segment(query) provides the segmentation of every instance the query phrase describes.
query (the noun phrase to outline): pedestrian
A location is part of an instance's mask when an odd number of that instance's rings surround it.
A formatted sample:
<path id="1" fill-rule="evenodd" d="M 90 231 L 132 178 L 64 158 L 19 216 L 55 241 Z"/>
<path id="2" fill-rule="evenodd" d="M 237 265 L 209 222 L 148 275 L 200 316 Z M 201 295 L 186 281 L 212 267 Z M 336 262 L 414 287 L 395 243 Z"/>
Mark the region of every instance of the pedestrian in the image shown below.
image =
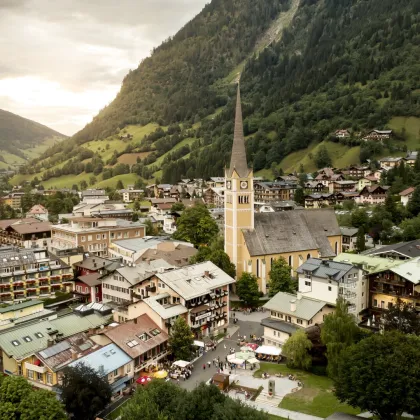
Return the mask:
<path id="1" fill-rule="evenodd" d="M 180 381 L 178 377 L 177 382 L 178 387 L 180 385 Z"/>
<path id="2" fill-rule="evenodd" d="M 209 361 L 206 363 L 208 364 L 208 368 L 212 367 L 211 366 L 211 362 Z"/>
<path id="3" fill-rule="evenodd" d="M 206 368 L 206 364 L 203 364 L 203 370 L 207 369 Z"/>

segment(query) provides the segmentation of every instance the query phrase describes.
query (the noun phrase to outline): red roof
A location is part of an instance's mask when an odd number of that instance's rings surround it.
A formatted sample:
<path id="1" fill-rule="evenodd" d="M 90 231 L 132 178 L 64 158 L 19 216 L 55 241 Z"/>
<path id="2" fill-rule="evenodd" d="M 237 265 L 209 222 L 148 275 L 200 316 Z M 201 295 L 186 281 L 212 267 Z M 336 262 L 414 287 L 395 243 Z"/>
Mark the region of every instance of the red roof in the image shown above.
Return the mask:
<path id="1" fill-rule="evenodd" d="M 405 196 L 409 195 L 413 193 L 415 189 L 414 187 L 410 187 L 406 189 L 399 193 L 400 196 Z"/>

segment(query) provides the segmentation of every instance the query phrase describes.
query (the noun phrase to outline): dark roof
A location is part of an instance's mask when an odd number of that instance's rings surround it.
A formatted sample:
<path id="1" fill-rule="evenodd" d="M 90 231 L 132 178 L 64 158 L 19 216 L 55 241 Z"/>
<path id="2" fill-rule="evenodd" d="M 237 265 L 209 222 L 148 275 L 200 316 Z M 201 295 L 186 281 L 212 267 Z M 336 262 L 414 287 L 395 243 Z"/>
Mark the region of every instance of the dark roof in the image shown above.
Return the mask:
<path id="1" fill-rule="evenodd" d="M 347 272 L 353 268 L 352 264 L 345 263 L 332 261 L 323 260 L 316 258 L 310 258 L 305 262 L 297 269 L 297 273 L 302 274 L 305 272 L 310 272 L 312 276 L 327 279 L 331 278 L 337 281 L 341 279 Z"/>
<path id="2" fill-rule="evenodd" d="M 333 236 L 341 236 L 341 232 L 333 209 L 314 209 L 306 210 L 295 210 L 286 212 L 266 213 L 256 213 L 254 219 L 254 229 L 244 229 L 243 233 L 247 248 L 251 256 L 265 255 L 269 255 L 318 249 L 322 257 L 327 257 L 336 256 L 329 242 L 328 237 Z"/>
<path id="3" fill-rule="evenodd" d="M 227 172 L 228 177 L 231 177 L 234 170 L 236 171 L 239 177 L 243 178 L 247 177 L 250 172 L 247 162 L 245 144 L 243 129 L 243 125 L 241 105 L 240 89 L 238 84 L 237 94 L 236 111 L 234 127 L 234 136 L 231 157 L 230 166 Z"/>
<path id="4" fill-rule="evenodd" d="M 363 253 L 366 255 L 379 255 L 391 252 L 395 252 L 403 255 L 409 258 L 414 258 L 420 256 L 420 239 L 407 242 L 402 242 L 395 244 L 384 246 L 379 248 L 375 248 L 368 250 Z"/>
<path id="5" fill-rule="evenodd" d="M 10 226 L 10 227 L 18 233 L 23 234 L 27 234 L 41 232 L 50 232 L 51 230 L 51 226 L 52 226 L 50 222 L 41 222 L 35 220 L 35 219 L 31 219 L 33 223 L 17 223 Z"/>
<path id="6" fill-rule="evenodd" d="M 265 318 L 261 320 L 261 325 L 280 331 L 284 332 L 291 335 L 292 334 L 297 330 L 300 328 L 298 327 L 293 324 L 286 322 L 269 318 Z"/>
<path id="7" fill-rule="evenodd" d="M 119 262 L 95 256 L 91 256 L 93 257 L 88 257 L 83 260 L 80 262 L 74 264 L 75 267 L 78 267 L 86 269 L 92 271 L 97 271 L 104 268 L 110 271 L 109 268 L 110 266 L 114 265 L 116 266 L 112 269 L 114 270 L 120 266 L 121 265 Z"/>
<path id="8" fill-rule="evenodd" d="M 78 279 L 87 285 L 91 287 L 97 286 L 97 285 L 101 284 L 101 281 L 99 280 L 100 274 L 101 273 L 98 272 L 90 274 L 87 275 L 79 276 Z"/>

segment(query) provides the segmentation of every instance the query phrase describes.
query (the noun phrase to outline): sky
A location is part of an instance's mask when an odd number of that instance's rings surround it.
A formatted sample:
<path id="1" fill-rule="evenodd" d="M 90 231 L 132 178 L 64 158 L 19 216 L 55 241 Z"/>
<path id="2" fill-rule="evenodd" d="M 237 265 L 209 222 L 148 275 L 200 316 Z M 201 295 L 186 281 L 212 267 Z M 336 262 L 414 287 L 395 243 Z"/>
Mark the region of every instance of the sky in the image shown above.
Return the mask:
<path id="1" fill-rule="evenodd" d="M 123 79 L 130 69 L 137 68 L 141 60 L 150 54 L 152 49 L 177 31 L 200 11 L 209 0 L 0 0 L 0 108 L 41 123 L 64 134 L 71 135 L 81 129 L 105 106 L 111 102 L 119 90 Z"/>

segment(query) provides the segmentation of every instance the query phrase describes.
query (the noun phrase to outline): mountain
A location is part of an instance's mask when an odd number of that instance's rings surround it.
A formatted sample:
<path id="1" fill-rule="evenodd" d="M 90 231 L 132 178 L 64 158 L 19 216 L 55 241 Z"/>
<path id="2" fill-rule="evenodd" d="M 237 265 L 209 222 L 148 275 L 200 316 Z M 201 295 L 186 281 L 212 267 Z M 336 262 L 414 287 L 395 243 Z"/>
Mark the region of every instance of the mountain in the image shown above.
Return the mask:
<path id="1" fill-rule="evenodd" d="M 17 164 L 21 164 L 27 160 L 38 156 L 51 146 L 66 137 L 56 131 L 36 122 L 19 116 L 10 112 L 0 109 L 0 169 Z"/>
<path id="2" fill-rule="evenodd" d="M 125 77 L 121 90 L 114 101 L 68 142 L 54 146 L 22 172 L 27 179 L 37 175 L 52 186 L 64 176 L 77 175 L 76 183 L 93 171 L 92 185 L 110 184 L 119 177 L 131 182 L 138 176 L 147 181 L 153 178 L 175 183 L 181 177 L 203 177 L 222 175 L 232 144 L 235 84 L 240 77 L 248 158 L 260 174 L 271 176 L 279 170 L 299 169 L 301 162 L 307 171 L 315 169 L 316 155 L 320 148 L 329 152 L 334 164 L 344 165 L 388 154 L 404 153 L 406 149 L 420 149 L 420 0 L 230 0 L 214 0 L 173 37 L 154 50 L 151 55 Z M 356 133 L 388 127 L 394 129 L 396 137 L 383 145 L 363 142 Z M 330 135 L 333 131 L 344 128 L 356 134 L 350 138 L 337 140 Z"/>

